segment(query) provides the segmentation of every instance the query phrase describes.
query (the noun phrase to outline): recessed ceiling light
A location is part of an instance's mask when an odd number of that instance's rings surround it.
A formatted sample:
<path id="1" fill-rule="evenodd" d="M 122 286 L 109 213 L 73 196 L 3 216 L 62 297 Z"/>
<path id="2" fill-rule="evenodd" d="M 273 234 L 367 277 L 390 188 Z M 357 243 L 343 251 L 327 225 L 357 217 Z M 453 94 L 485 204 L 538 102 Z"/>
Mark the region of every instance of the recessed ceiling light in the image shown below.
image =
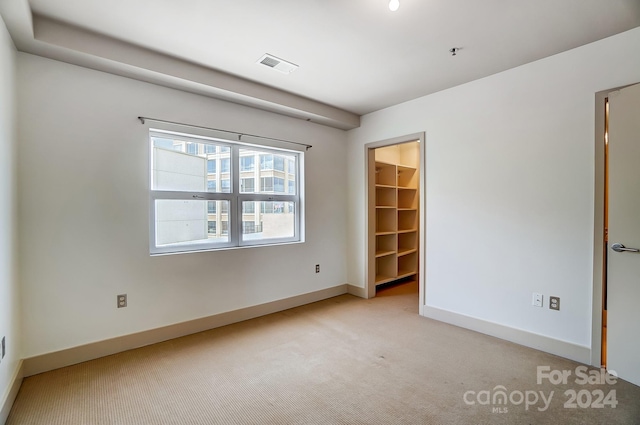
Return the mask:
<path id="1" fill-rule="evenodd" d="M 269 54 L 264 54 L 256 63 L 269 67 L 285 74 L 289 74 L 297 69 L 298 65 L 292 63 L 276 57 Z"/>
<path id="2" fill-rule="evenodd" d="M 389 9 L 394 12 L 398 10 L 400 5 L 399 0 L 390 0 L 389 5 Z"/>

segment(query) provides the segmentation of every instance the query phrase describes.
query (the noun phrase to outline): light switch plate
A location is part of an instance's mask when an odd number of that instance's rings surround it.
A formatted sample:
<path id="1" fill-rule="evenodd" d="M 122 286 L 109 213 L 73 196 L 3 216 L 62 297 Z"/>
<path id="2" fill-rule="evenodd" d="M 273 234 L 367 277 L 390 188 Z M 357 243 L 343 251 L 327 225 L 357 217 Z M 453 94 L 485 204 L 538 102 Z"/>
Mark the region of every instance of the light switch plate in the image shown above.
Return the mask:
<path id="1" fill-rule="evenodd" d="M 542 307 L 543 305 L 543 295 L 539 293 L 533 293 L 532 301 L 532 305 L 538 307 Z"/>

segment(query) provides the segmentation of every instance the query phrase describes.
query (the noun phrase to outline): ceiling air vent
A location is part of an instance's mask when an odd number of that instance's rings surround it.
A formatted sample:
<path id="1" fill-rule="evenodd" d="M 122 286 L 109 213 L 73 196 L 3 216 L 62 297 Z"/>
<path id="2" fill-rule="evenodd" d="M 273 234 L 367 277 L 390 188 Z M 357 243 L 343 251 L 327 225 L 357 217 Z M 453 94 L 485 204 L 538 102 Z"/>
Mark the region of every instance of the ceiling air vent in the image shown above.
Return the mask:
<path id="1" fill-rule="evenodd" d="M 262 64 L 285 74 L 289 74 L 298 68 L 298 65 L 294 64 L 278 58 L 269 54 L 264 54 L 256 63 Z"/>

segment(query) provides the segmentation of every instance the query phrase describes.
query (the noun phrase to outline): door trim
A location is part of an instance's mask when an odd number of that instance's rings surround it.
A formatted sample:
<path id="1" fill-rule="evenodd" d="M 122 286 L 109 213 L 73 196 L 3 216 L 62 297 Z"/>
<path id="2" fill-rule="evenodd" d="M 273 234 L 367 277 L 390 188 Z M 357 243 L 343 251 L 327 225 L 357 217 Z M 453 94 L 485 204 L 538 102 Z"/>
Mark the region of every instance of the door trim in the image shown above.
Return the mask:
<path id="1" fill-rule="evenodd" d="M 604 109 L 605 101 L 612 89 L 595 93 L 595 112 L 594 157 L 595 161 L 594 176 L 594 224 L 593 263 L 592 324 L 591 347 L 591 366 L 600 367 L 602 363 L 601 355 L 602 341 L 603 280 L 604 259 L 603 255 L 604 249 L 604 212 L 605 162 L 605 114 Z"/>
<path id="2" fill-rule="evenodd" d="M 365 144 L 363 153 L 366 188 L 365 193 L 365 244 L 366 252 L 364 264 L 365 268 L 365 286 L 364 291 L 367 298 L 373 298 L 375 294 L 375 262 L 371 261 L 372 245 L 375 253 L 375 239 L 371 239 L 371 226 L 375 224 L 370 218 L 372 214 L 372 200 L 375 196 L 375 186 L 370 183 L 370 163 L 369 158 L 370 152 L 374 149 L 387 146 L 417 141 L 419 142 L 419 254 L 418 282 L 419 290 L 419 314 L 424 315 L 425 296 L 426 290 L 425 268 L 426 248 L 425 244 L 426 226 L 426 143 L 425 132 L 420 132 Z"/>
<path id="3" fill-rule="evenodd" d="M 595 93 L 595 104 L 594 111 L 595 115 L 594 150 L 594 220 L 593 267 L 592 320 L 591 353 L 591 365 L 597 367 L 602 365 L 601 351 L 602 347 L 603 272 L 604 268 L 604 220 L 605 156 L 605 142 L 604 138 L 605 132 L 605 115 L 604 111 L 605 99 L 612 93 L 639 83 L 633 83 Z"/>

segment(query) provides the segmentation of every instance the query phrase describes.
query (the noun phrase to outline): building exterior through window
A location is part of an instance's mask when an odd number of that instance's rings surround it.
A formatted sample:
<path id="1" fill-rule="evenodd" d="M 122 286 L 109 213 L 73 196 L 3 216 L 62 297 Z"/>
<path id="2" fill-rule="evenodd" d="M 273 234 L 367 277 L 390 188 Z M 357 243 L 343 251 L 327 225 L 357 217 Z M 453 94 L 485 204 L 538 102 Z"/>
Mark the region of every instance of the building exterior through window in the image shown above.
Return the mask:
<path id="1" fill-rule="evenodd" d="M 295 195 L 297 172 L 296 155 L 284 151 L 280 154 L 260 147 L 242 146 L 232 151 L 231 147 L 223 145 L 224 141 L 196 143 L 181 138 L 152 134 L 152 190 L 228 194 L 238 195 L 253 194 Z M 223 244 L 229 243 L 229 223 L 236 220 L 230 216 L 230 200 L 182 200 L 156 199 L 155 222 L 156 246 L 168 246 L 206 240 Z M 240 199 L 237 206 L 242 212 L 239 226 L 242 241 L 258 240 L 294 236 L 292 216 L 295 212 L 295 203 L 256 195 L 261 200 Z M 237 167 L 239 187 L 233 188 L 232 167 Z"/>

